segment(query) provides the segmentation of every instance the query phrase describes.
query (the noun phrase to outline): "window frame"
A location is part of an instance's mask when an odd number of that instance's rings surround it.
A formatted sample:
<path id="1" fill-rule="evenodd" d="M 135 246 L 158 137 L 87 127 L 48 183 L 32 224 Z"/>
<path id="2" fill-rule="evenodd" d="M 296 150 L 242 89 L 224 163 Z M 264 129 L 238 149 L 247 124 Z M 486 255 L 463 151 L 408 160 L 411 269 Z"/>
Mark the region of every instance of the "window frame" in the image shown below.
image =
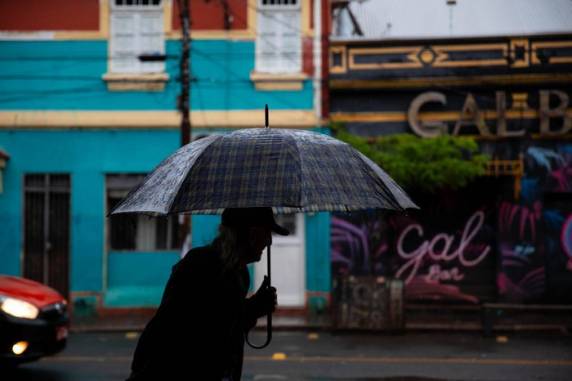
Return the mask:
<path id="1" fill-rule="evenodd" d="M 128 223 L 125 218 L 130 218 L 134 219 L 135 226 L 133 228 L 133 248 L 117 248 L 113 246 L 112 236 L 114 236 L 112 231 L 113 221 L 108 218 L 105 222 L 105 229 L 106 235 L 105 244 L 107 252 L 130 253 L 136 253 L 140 252 L 145 253 L 176 252 L 181 250 L 182 242 L 181 238 L 177 237 L 179 233 L 179 221 L 178 216 L 174 215 L 161 217 L 153 217 L 142 215 L 133 215 L 131 216 L 118 216 L 110 218 L 122 218 L 126 221 L 122 223 Z M 106 214 L 110 212 L 113 205 L 109 203 L 110 198 L 122 200 L 130 190 L 144 179 L 145 174 L 139 173 L 106 173 L 104 182 Z M 159 235 L 160 224 L 166 224 L 165 244 L 163 248 L 159 247 Z M 151 242 L 146 241 L 142 235 L 141 228 L 147 231 L 146 238 L 151 238 Z M 121 184 L 120 177 L 125 177 L 124 185 Z M 120 231 L 126 231 L 123 226 Z M 144 227 L 140 226 L 143 221 Z"/>

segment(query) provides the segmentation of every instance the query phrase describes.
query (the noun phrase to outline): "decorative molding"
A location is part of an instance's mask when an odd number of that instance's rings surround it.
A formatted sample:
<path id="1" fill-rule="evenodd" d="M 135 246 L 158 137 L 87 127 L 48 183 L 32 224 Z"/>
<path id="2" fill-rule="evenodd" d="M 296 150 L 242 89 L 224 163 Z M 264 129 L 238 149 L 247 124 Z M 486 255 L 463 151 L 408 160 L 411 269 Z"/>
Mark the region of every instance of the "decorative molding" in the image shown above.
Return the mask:
<path id="1" fill-rule="evenodd" d="M 309 78 L 305 73 L 297 73 L 291 74 L 287 73 L 283 74 L 274 74 L 251 72 L 250 77 L 251 81 L 254 82 L 255 88 L 258 90 L 266 91 L 281 90 L 291 90 L 298 91 L 303 89 L 303 82 Z"/>
<path id="2" fill-rule="evenodd" d="M 107 84 L 107 89 L 110 91 L 163 91 L 165 87 L 165 83 L 169 80 L 169 75 L 165 73 L 135 74 L 106 73 L 101 77 Z"/>
<path id="3" fill-rule="evenodd" d="M 531 42 L 531 49 L 533 53 L 531 59 L 532 64 L 536 65 L 549 64 L 567 64 L 572 63 L 572 54 L 568 54 L 567 56 L 563 56 L 551 57 L 551 51 L 564 50 L 572 51 L 572 41 L 538 41 L 536 42 Z M 541 57 L 545 57 L 546 62 L 542 62 Z"/>
<path id="4" fill-rule="evenodd" d="M 335 74 L 342 74 L 347 72 L 347 51 L 345 46 L 335 46 L 330 49 L 330 73 Z M 335 65 L 335 56 L 339 56 L 340 65 Z"/>
<path id="5" fill-rule="evenodd" d="M 530 64 L 530 45 L 528 39 L 512 39 L 510 42 L 510 66 L 513 68 L 517 68 L 528 67 Z M 518 53 L 522 53 L 522 58 L 517 54 Z"/>
<path id="6" fill-rule="evenodd" d="M 526 68 L 532 65 L 543 65 L 568 64 L 572 63 L 572 41 L 567 40 L 549 41 L 532 41 L 528 38 L 513 38 L 513 39 L 487 43 L 460 43 L 406 46 L 378 46 L 364 46 L 363 42 L 355 45 L 350 41 L 344 43 L 334 42 L 330 48 L 330 57 L 345 51 L 347 55 L 350 70 L 361 71 L 407 69 L 417 69 L 425 67 L 440 68 L 471 68 L 494 67 Z M 331 73 L 343 73 L 347 72 L 331 64 Z"/>
<path id="7" fill-rule="evenodd" d="M 431 66 L 438 68 L 446 67 L 447 68 L 473 67 L 492 66 L 507 66 L 508 48 L 507 44 L 503 43 L 494 43 L 490 44 L 460 45 L 434 45 L 433 48 L 437 56 L 435 60 Z M 473 53 L 478 52 L 484 53 L 495 52 L 500 54 L 500 58 L 490 59 L 491 58 L 484 59 L 476 57 L 471 59 L 451 59 L 451 53 Z"/>
<path id="8" fill-rule="evenodd" d="M 330 115 L 330 120 L 336 122 L 360 122 L 365 123 L 378 122 L 385 123 L 408 122 L 408 117 L 407 112 L 402 112 L 396 111 L 394 112 L 332 112 Z M 437 112 L 420 112 L 418 117 L 420 121 L 427 122 L 453 122 L 459 120 L 461 113 L 458 111 L 439 111 Z M 522 119 L 537 119 L 540 115 L 538 111 L 534 109 L 528 109 L 524 110 L 516 109 L 510 109 L 506 111 L 506 118 L 515 120 Z M 482 110 L 484 119 L 489 120 L 497 120 L 498 116 L 497 111 L 493 110 Z M 572 108 L 566 110 L 566 116 L 572 117 Z"/>
<path id="9" fill-rule="evenodd" d="M 367 70 L 390 69 L 403 69 L 420 68 L 424 66 L 420 61 L 418 55 L 421 50 L 421 46 L 416 46 L 412 47 L 398 47 L 376 48 L 349 48 L 349 70 Z M 386 62 L 364 63 L 355 62 L 363 57 L 379 57 L 382 61 L 384 57 L 394 60 L 396 55 L 401 55 L 401 62 L 394 62 L 390 61 Z"/>
<path id="10" fill-rule="evenodd" d="M 572 73 L 547 74 L 516 74 L 498 75 L 460 76 L 438 77 L 417 77 L 401 78 L 381 80 L 366 80 L 338 79 L 330 80 L 330 88 L 335 89 L 389 89 L 412 88 L 425 88 L 433 86 L 482 86 L 483 82 L 493 83 L 498 86 L 503 85 L 543 84 L 552 83 L 572 83 Z"/>
<path id="11" fill-rule="evenodd" d="M 175 111 L 19 111 L 0 111 L 0 129 L 35 128 L 33 129 L 84 128 L 134 129 L 139 128 L 148 129 L 173 129 L 180 128 L 180 114 Z M 191 124 L 197 128 L 249 128 L 263 126 L 264 110 L 237 110 L 235 111 L 191 111 Z M 284 128 L 315 128 L 323 123 L 316 116 L 313 110 L 273 110 L 270 117 L 272 126 Z"/>

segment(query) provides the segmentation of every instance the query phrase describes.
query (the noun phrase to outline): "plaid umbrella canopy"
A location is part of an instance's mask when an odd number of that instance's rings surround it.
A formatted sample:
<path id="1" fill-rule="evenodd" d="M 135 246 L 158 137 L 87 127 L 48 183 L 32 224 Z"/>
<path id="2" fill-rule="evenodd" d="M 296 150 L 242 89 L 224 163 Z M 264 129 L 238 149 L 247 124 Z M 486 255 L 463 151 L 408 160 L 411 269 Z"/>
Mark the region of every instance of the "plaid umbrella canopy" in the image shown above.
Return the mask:
<path id="1" fill-rule="evenodd" d="M 403 210 L 417 207 L 400 187 L 377 165 L 347 144 L 329 136 L 307 131 L 265 128 L 242 129 L 225 135 L 212 135 L 183 146 L 166 159 L 120 202 L 110 214 L 143 213 L 151 215 L 163 215 L 179 213 L 210 214 L 220 214 L 226 208 L 261 207 L 273 207 L 275 213 L 330 211 L 349 211 L 371 209 Z"/>
<path id="2" fill-rule="evenodd" d="M 183 146 L 161 163 L 115 207 L 111 214 L 130 213 L 142 213 L 152 215 L 164 215 L 180 213 L 209 214 L 220 214 L 226 208 L 272 207 L 275 213 L 330 211 L 349 211 L 371 209 L 403 210 L 417 207 L 400 187 L 377 165 L 347 144 L 327 135 L 299 130 L 254 128 L 240 130 L 224 135 L 212 135 Z M 270 313 L 267 317 L 267 340 L 263 345 L 257 346 L 247 342 L 253 348 L 264 348 L 270 343 L 272 335 L 272 321 Z M 270 285 L 271 264 L 270 247 L 267 247 L 267 284 Z"/>

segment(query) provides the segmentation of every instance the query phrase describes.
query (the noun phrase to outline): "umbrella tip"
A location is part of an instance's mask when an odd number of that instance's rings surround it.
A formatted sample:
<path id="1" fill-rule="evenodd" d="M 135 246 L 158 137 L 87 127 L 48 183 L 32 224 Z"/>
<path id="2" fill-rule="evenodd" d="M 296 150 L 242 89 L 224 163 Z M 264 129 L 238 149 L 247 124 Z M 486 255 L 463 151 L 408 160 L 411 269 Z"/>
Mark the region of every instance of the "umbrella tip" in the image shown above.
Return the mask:
<path id="1" fill-rule="evenodd" d="M 265 128 L 268 128 L 269 126 L 269 119 L 268 110 L 268 106 L 269 105 L 265 104 Z"/>

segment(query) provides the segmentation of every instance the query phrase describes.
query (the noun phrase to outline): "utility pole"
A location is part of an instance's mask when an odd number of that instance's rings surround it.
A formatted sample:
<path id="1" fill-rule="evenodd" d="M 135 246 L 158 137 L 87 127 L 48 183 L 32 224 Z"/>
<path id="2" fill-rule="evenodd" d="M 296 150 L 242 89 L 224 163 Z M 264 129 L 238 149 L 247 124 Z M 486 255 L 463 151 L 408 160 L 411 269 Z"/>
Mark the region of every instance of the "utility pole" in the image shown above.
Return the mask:
<path id="1" fill-rule="evenodd" d="M 180 13 L 180 19 L 182 34 L 182 48 L 180 66 L 181 93 L 179 97 L 179 109 L 181 113 L 181 147 L 191 142 L 191 139 L 190 100 L 190 94 L 191 90 L 190 81 L 191 72 L 190 51 L 190 46 L 191 42 L 190 35 L 190 13 L 189 0 L 177 0 Z M 180 227 L 180 235 L 183 241 L 182 243 L 184 250 L 187 246 L 190 250 L 191 243 L 186 241 L 191 238 L 191 219 L 189 215 L 184 215 L 179 219 Z"/>
<path id="2" fill-rule="evenodd" d="M 190 75 L 191 71 L 190 52 L 190 46 L 191 42 L 190 37 L 190 15 L 189 0 L 178 0 L 178 2 L 180 13 L 180 20 L 182 32 L 182 49 L 180 66 L 181 84 L 181 93 L 179 99 L 179 109 L 181 113 L 181 146 L 188 144 L 191 139 L 190 103 Z"/>

